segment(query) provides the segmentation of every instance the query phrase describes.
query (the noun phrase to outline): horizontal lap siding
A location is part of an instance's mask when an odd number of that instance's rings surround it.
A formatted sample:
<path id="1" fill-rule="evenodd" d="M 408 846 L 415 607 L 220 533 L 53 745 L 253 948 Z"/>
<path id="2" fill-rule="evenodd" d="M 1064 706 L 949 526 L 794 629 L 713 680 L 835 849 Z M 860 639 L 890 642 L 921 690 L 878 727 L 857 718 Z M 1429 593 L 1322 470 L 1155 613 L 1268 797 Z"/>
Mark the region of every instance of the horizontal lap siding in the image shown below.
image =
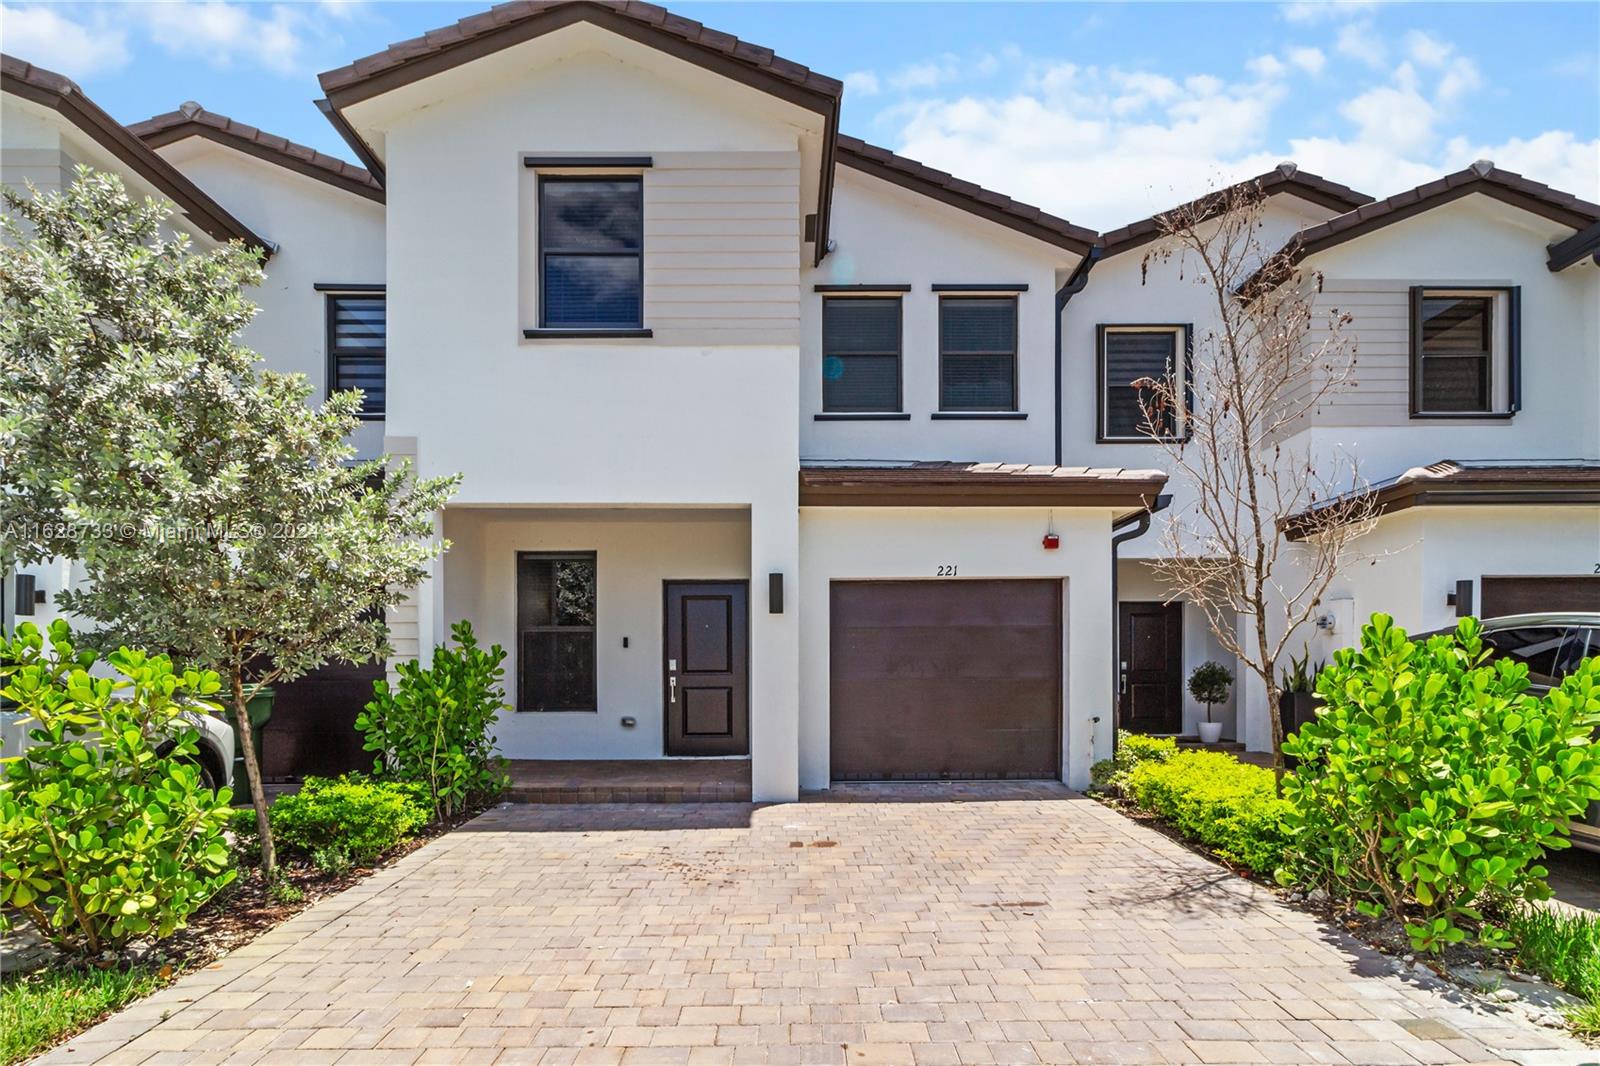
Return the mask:
<path id="1" fill-rule="evenodd" d="M 800 182 L 798 153 L 767 152 L 731 153 L 658 153 L 645 179 L 645 317 L 657 341 L 674 344 L 797 344 L 799 329 Z"/>
<path id="2" fill-rule="evenodd" d="M 1316 347 L 1329 339 L 1329 319 L 1342 312 L 1352 316 L 1352 321 L 1341 331 L 1355 360 L 1352 386 L 1326 400 L 1314 421 L 1323 426 L 1403 425 L 1409 421 L 1410 342 L 1409 286 L 1398 280 L 1324 279 L 1320 292 L 1315 295 L 1308 344 Z"/>

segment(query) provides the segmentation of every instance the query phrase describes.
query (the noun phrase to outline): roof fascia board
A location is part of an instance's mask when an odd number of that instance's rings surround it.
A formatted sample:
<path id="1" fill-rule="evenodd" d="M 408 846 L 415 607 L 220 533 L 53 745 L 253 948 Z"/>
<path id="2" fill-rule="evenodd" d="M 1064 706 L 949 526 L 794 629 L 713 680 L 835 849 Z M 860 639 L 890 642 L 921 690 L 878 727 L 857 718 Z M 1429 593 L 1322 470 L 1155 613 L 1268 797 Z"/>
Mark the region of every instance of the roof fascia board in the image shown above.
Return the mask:
<path id="1" fill-rule="evenodd" d="M 277 152 L 256 142 L 203 123 L 189 122 L 171 126 L 140 138 L 152 148 L 164 147 L 191 137 L 198 137 L 322 182 L 381 204 L 385 202 L 385 191 L 344 177 L 287 153 Z"/>

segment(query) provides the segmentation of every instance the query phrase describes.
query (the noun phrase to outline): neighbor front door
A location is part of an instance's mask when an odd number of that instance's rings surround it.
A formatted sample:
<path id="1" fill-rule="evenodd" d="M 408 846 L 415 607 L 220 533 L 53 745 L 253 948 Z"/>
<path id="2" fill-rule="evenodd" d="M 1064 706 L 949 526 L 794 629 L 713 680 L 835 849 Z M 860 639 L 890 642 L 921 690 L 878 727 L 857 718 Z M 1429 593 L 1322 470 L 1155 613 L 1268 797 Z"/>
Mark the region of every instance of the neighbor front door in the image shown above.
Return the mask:
<path id="1" fill-rule="evenodd" d="M 666 755 L 745 755 L 749 753 L 749 655 L 748 586 L 746 582 L 667 581 L 664 593 L 665 615 L 664 649 L 665 749 Z"/>
<path id="2" fill-rule="evenodd" d="M 1165 604 L 1158 602 L 1124 602 L 1119 604 L 1119 727 L 1133 732 L 1148 734 L 1178 734 L 1182 728 L 1182 604 Z"/>

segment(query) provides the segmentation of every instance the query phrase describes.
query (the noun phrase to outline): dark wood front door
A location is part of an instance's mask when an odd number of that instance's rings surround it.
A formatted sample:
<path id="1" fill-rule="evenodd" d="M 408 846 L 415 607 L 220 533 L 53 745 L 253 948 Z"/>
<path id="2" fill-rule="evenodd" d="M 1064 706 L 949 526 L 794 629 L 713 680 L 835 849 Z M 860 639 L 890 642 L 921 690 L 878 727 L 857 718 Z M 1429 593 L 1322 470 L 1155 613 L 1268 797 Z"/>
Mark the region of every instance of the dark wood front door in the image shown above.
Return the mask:
<path id="1" fill-rule="evenodd" d="M 1045 580 L 833 582 L 830 599 L 830 767 L 833 780 L 954 779 L 1053 779 L 1059 777 L 1063 647 L 1061 583 Z"/>
<path id="2" fill-rule="evenodd" d="M 1124 602 L 1119 605 L 1119 727 L 1136 733 L 1153 734 L 1178 734 L 1182 728 L 1183 688 L 1182 605 L 1156 602 Z"/>
<path id="3" fill-rule="evenodd" d="M 665 585 L 664 683 L 665 689 L 665 753 L 669 755 L 745 755 L 749 753 L 749 657 L 748 586 L 746 582 L 668 581 Z"/>

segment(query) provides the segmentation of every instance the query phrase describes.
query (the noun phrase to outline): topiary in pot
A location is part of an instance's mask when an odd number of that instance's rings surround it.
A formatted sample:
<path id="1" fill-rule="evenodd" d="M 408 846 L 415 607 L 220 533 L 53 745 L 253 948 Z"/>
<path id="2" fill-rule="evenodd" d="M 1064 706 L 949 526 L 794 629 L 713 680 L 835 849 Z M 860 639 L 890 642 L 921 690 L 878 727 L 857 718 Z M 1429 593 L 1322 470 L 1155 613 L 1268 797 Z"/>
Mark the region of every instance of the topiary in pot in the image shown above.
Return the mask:
<path id="1" fill-rule="evenodd" d="M 1234 678 L 1233 674 L 1221 664 L 1214 661 L 1207 661 L 1196 668 L 1190 676 L 1188 684 L 1190 694 L 1206 707 L 1206 721 L 1200 724 L 1201 741 L 1208 744 L 1217 742 L 1220 738 L 1221 724 L 1212 720 L 1212 705 L 1226 700 Z"/>

